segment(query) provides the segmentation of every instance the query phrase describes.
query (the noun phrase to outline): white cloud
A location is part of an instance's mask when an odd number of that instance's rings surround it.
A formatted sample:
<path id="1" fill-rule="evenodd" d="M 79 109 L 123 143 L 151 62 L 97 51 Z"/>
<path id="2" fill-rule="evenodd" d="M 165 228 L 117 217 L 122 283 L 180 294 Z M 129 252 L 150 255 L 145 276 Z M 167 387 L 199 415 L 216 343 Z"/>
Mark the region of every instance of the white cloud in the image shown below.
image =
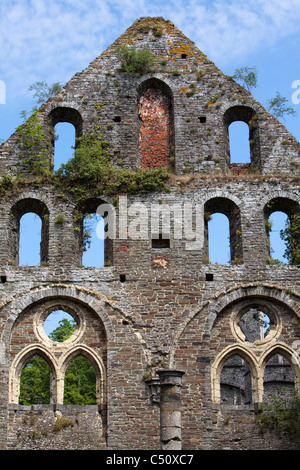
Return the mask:
<path id="1" fill-rule="evenodd" d="M 51 0 L 1 0 L 0 9 L 0 47 L 1 53 L 0 78 L 16 92 L 24 93 L 32 81 L 43 80 L 50 82 L 67 80 L 77 71 L 82 70 L 140 16 L 162 16 L 169 19 L 189 37 L 213 60 L 221 66 L 234 59 L 241 64 L 241 59 L 263 47 L 271 46 L 295 31 L 300 31 L 300 15 L 299 0 L 247 0 L 212 1 L 182 0 L 159 1 L 113 0 Z"/>

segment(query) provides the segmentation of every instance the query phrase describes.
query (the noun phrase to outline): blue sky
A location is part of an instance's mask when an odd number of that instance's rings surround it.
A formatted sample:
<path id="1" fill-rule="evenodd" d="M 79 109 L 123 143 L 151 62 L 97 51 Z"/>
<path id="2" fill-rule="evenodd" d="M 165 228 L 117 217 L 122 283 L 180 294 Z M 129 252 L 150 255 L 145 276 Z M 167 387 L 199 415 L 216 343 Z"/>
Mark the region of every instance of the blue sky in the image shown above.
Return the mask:
<path id="1" fill-rule="evenodd" d="M 256 99 L 265 105 L 268 99 L 273 98 L 278 91 L 289 100 L 288 105 L 293 106 L 296 112 L 296 116 L 286 118 L 283 122 L 291 133 L 300 141 L 300 104 L 292 104 L 292 94 L 296 91 L 292 87 L 293 82 L 300 79 L 300 0 L 230 0 L 226 1 L 216 0 L 150 0 L 84 0 L 7 0 L 0 0 L 0 84 L 5 87 L 5 103 L 0 92 L 0 139 L 6 140 L 21 122 L 19 112 L 24 109 L 30 110 L 35 103 L 31 94 L 28 90 L 29 85 L 37 81 L 56 82 L 66 83 L 77 72 L 82 70 L 104 50 L 138 18 L 144 16 L 161 16 L 172 21 L 187 36 L 226 74 L 231 75 L 238 66 L 256 66 L 258 71 L 258 86 L 253 92 Z"/>
<path id="2" fill-rule="evenodd" d="M 187 36 L 226 74 L 232 74 L 235 68 L 246 65 L 257 67 L 259 74 L 259 86 L 254 92 L 255 97 L 263 104 L 278 91 L 290 100 L 293 92 L 292 82 L 300 78 L 300 0 L 231 0 L 227 1 L 213 0 L 153 0 L 149 1 L 117 0 L 50 0 L 0 0 L 0 79 L 6 86 L 6 104 L 0 104 L 0 139 L 7 139 L 20 122 L 19 110 L 32 108 L 34 101 L 28 89 L 29 85 L 35 82 L 44 80 L 50 83 L 57 81 L 65 83 L 77 72 L 83 69 L 134 22 L 140 16 L 161 16 L 172 21 Z M 286 119 L 285 124 L 290 132 L 300 140 L 299 116 Z"/>

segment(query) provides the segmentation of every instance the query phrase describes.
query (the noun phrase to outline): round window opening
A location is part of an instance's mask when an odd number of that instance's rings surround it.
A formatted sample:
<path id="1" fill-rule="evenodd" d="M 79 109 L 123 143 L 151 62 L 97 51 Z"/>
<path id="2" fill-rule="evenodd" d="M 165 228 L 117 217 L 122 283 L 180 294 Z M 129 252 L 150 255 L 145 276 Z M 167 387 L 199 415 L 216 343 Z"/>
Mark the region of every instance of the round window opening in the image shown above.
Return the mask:
<path id="1" fill-rule="evenodd" d="M 245 337 L 245 340 L 252 343 L 266 339 L 270 334 L 274 326 L 273 321 L 269 315 L 258 308 L 251 308 L 245 309 L 244 313 L 241 316 L 238 325 Z"/>
<path id="2" fill-rule="evenodd" d="M 77 321 L 74 316 L 62 309 L 58 309 L 52 311 L 46 318 L 43 324 L 44 331 L 49 339 L 54 342 L 61 343 L 65 341 L 71 337 L 75 331 L 78 325 Z"/>

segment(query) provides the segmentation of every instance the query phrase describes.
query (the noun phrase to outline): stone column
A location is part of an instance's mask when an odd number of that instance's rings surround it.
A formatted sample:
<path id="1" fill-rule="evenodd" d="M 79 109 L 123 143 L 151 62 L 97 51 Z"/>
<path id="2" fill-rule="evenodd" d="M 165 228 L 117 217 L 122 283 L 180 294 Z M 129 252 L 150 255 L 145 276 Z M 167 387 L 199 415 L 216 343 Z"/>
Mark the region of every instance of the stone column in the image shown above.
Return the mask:
<path id="1" fill-rule="evenodd" d="M 181 402 L 180 397 L 182 377 L 184 372 L 176 370 L 160 370 L 158 373 L 160 380 L 160 430 L 161 450 L 181 450 L 182 445 L 181 434 Z"/>

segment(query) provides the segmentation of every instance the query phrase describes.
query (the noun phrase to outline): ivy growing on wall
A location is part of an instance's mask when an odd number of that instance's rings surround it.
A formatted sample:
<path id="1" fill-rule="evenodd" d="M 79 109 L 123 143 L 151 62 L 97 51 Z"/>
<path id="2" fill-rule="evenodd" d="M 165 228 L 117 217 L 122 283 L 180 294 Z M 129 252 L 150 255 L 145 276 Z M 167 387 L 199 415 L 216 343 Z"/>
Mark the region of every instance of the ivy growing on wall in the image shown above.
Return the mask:
<path id="1" fill-rule="evenodd" d="M 23 119 L 23 123 L 16 130 L 19 143 L 19 148 L 21 152 L 20 156 L 22 159 L 22 164 L 27 165 L 29 169 L 36 175 L 44 175 L 49 174 L 49 164 L 50 154 L 49 150 L 50 138 L 47 146 L 44 145 L 44 140 L 45 138 L 41 121 L 39 115 L 38 108 L 34 107 L 30 116 L 28 117 L 28 111 L 21 111 L 21 118 Z"/>
<path id="2" fill-rule="evenodd" d="M 300 398 L 295 394 L 294 396 L 288 398 L 281 396 L 271 395 L 267 403 L 261 404 L 258 416 L 257 417 L 259 428 L 262 433 L 269 431 L 274 432 L 280 436 L 289 435 L 290 437 L 299 438 L 300 434 Z"/>
<path id="3" fill-rule="evenodd" d="M 122 193 L 145 193 L 160 190 L 167 190 L 166 182 L 170 176 L 166 168 L 140 169 L 134 170 L 117 168 L 112 162 L 112 145 L 107 139 L 99 124 L 100 117 L 106 102 L 95 103 L 96 113 L 93 132 L 76 139 L 73 157 L 56 171 L 51 168 L 49 147 L 51 138 L 54 138 L 54 132 L 46 139 L 37 107 L 33 108 L 30 118 L 24 110 L 21 114 L 25 122 L 16 129 L 19 144 L 21 163 L 25 165 L 36 178 L 30 181 L 36 186 L 45 183 L 52 184 L 58 195 L 64 198 L 71 196 L 79 207 L 88 198 L 103 195 L 114 195 Z M 12 191 L 19 183 L 26 184 L 24 177 L 15 179 L 9 175 L 2 175 L 1 192 Z"/>

